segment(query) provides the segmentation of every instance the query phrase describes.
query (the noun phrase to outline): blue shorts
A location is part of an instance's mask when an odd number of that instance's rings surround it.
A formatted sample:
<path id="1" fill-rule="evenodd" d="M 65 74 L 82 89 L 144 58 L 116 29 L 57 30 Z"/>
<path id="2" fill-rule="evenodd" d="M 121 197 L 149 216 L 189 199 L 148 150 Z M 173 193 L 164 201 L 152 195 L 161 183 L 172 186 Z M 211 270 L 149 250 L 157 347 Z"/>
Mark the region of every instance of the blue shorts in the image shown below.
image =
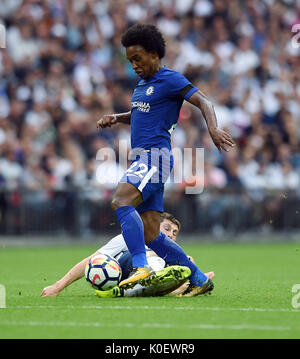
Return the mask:
<path id="1" fill-rule="evenodd" d="M 160 149 L 154 148 L 150 150 L 141 149 L 137 150 L 133 150 L 133 152 L 136 156 L 135 160 L 132 160 L 129 167 L 122 177 L 120 181 L 129 183 L 135 186 L 142 194 L 143 202 L 135 209 L 140 213 L 141 213 L 151 210 L 160 212 L 164 211 L 163 203 L 164 185 L 172 171 L 174 162 L 172 152 L 166 148 Z"/>

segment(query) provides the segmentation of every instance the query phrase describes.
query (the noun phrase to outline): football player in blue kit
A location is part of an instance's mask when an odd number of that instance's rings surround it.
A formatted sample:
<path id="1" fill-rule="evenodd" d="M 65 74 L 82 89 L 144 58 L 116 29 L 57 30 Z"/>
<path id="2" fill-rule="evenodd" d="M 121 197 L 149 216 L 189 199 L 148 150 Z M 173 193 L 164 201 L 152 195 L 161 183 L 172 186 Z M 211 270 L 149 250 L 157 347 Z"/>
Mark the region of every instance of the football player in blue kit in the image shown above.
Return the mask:
<path id="1" fill-rule="evenodd" d="M 216 116 L 212 104 L 204 94 L 181 74 L 162 65 L 161 60 L 165 54 L 165 41 L 158 29 L 153 25 L 138 24 L 129 28 L 122 36 L 122 44 L 126 49 L 126 56 L 138 76 L 138 80 L 132 96 L 131 111 L 119 114 L 105 115 L 97 121 L 97 128 L 106 128 L 118 123 L 131 124 L 131 143 L 133 159 L 129 167 L 119 182 L 112 199 L 111 205 L 121 226 L 123 236 L 132 257 L 133 270 L 130 276 L 119 284 L 120 287 L 129 288 L 153 273 L 151 268 L 148 264 L 145 251 L 145 244 L 159 256 L 165 259 L 167 264 L 185 266 L 191 269 L 190 285 L 186 292 L 186 296 L 194 296 L 213 291 L 214 283 L 192 262 L 188 258 L 181 247 L 160 231 L 160 217 L 163 210 L 163 202 L 164 184 L 167 180 L 173 168 L 173 160 L 170 136 L 177 123 L 180 110 L 184 100 L 199 108 L 206 122 L 209 133 L 219 152 L 228 151 L 230 147 L 234 146 L 234 142 L 230 134 L 218 128 Z"/>

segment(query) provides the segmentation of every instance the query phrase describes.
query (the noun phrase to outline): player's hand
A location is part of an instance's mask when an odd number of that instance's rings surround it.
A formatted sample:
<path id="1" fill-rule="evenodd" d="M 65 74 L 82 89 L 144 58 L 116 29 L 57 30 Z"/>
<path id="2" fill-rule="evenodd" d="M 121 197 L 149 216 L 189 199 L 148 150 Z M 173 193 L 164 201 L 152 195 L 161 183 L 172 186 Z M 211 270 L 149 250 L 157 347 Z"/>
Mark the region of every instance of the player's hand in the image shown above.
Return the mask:
<path id="1" fill-rule="evenodd" d="M 43 297 L 54 297 L 58 296 L 60 292 L 56 285 L 55 284 L 44 288 L 41 293 L 40 296 Z"/>
<path id="2" fill-rule="evenodd" d="M 213 128 L 215 129 L 209 129 L 209 133 L 214 143 L 218 149 L 221 154 L 223 150 L 227 152 L 228 152 L 230 148 L 235 146 L 235 144 L 230 134 L 224 131 L 217 128 Z"/>
<path id="3" fill-rule="evenodd" d="M 114 113 L 113 115 L 105 115 L 98 120 L 97 123 L 97 129 L 103 128 L 110 127 L 115 124 L 117 123 L 117 117 Z"/>

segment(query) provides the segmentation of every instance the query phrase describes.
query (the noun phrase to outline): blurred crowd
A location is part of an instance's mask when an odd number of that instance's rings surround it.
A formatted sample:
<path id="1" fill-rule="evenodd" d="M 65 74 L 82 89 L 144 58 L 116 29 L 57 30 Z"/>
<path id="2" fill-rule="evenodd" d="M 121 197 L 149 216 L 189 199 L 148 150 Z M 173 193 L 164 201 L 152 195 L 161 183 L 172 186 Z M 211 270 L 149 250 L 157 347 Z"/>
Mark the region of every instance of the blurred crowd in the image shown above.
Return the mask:
<path id="1" fill-rule="evenodd" d="M 291 41 L 296 34 L 291 31 L 294 24 L 300 23 L 300 2 L 296 0 L 184 0 L 42 0 L 1 0 L 0 18 L 6 29 L 6 48 L 0 51 L 0 187 L 12 190 L 22 187 L 40 196 L 47 196 L 47 190 L 82 189 L 94 200 L 109 199 L 114 186 L 109 180 L 115 172 L 114 161 L 102 163 L 95 159 L 100 148 L 115 148 L 117 161 L 121 141 L 130 144 L 130 130 L 125 124 L 101 131 L 96 130 L 96 121 L 104 114 L 127 112 L 130 108 L 131 94 L 136 82 L 136 77 L 125 57 L 125 52 L 121 45 L 121 34 L 131 25 L 139 22 L 156 24 L 166 38 L 167 50 L 164 64 L 182 73 L 213 101 L 220 128 L 228 130 L 236 142 L 235 150 L 220 155 L 212 143 L 200 111 L 185 103 L 182 109 L 178 125 L 172 135 L 173 148 L 204 148 L 204 187 L 210 189 L 241 188 L 253 193 L 266 190 L 298 190 L 300 182 L 300 48 Z M 168 193 L 183 191 L 183 184 L 170 183 Z M 189 168 L 184 176 L 187 181 L 193 174 Z"/>

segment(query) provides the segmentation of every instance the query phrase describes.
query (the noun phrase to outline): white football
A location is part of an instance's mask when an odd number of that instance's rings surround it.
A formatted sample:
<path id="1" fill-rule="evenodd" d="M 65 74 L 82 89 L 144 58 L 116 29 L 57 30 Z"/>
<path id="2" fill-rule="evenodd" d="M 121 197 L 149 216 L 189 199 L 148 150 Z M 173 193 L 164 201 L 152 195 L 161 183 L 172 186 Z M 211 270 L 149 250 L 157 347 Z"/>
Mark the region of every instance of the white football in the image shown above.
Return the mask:
<path id="1" fill-rule="evenodd" d="M 103 254 L 99 254 L 91 258 L 85 268 L 85 277 L 88 283 L 94 288 L 100 290 L 107 290 L 117 286 L 121 278 L 122 272 L 121 268 L 117 260 L 112 257 L 108 255 Z"/>

